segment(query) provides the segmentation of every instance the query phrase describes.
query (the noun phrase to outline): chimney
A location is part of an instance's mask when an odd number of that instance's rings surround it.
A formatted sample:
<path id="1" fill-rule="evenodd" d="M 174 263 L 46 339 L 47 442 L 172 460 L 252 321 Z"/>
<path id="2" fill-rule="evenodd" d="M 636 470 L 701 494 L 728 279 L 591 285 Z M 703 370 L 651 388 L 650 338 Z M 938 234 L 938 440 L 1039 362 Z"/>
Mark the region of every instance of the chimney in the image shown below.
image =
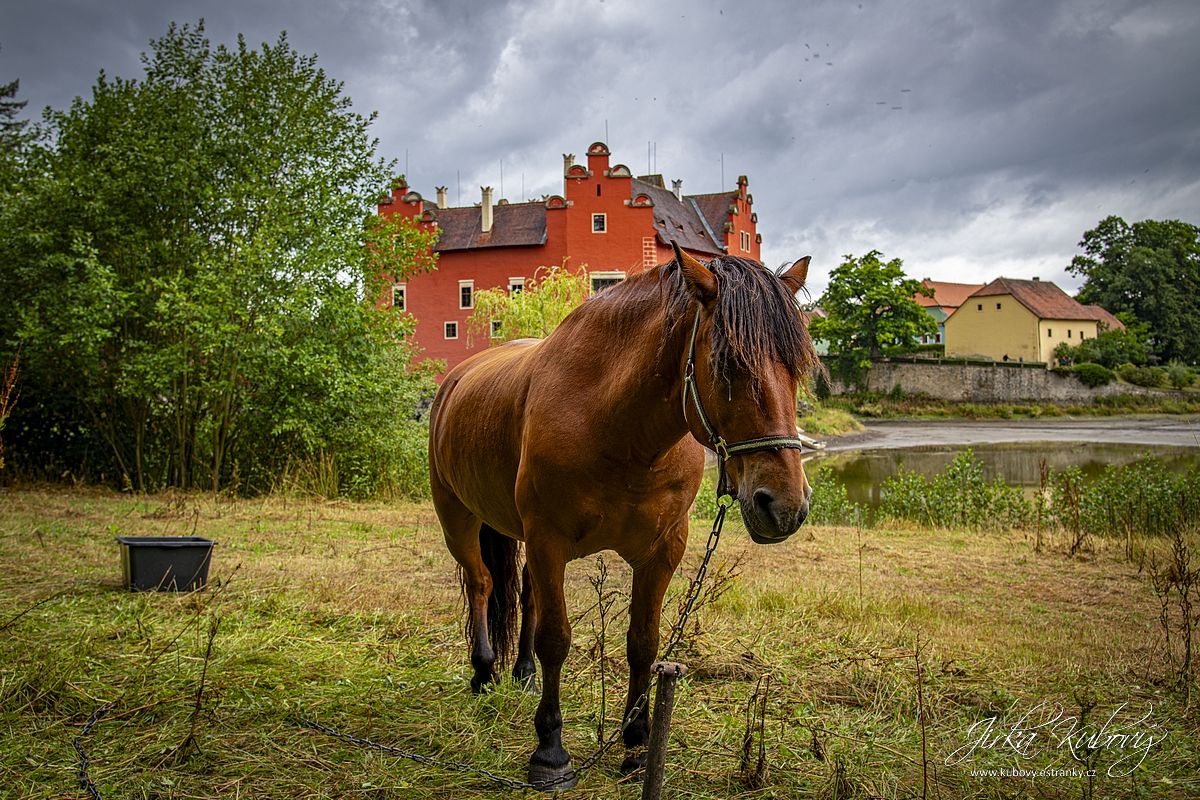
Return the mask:
<path id="1" fill-rule="evenodd" d="M 481 215 L 481 229 L 483 233 L 490 233 L 493 224 L 492 187 L 481 187 L 482 192 Z"/>
<path id="2" fill-rule="evenodd" d="M 672 180 L 672 184 L 673 192 L 675 196 L 678 201 L 682 202 L 682 179 L 677 180 Z"/>
<path id="3" fill-rule="evenodd" d="M 1035 276 L 1031 279 L 1034 281 L 1036 281 L 1040 282 L 1040 277 L 1036 276 Z"/>
<path id="4" fill-rule="evenodd" d="M 447 200 L 448 187 L 436 187 L 437 197 L 437 209 L 445 209 L 448 207 Z"/>

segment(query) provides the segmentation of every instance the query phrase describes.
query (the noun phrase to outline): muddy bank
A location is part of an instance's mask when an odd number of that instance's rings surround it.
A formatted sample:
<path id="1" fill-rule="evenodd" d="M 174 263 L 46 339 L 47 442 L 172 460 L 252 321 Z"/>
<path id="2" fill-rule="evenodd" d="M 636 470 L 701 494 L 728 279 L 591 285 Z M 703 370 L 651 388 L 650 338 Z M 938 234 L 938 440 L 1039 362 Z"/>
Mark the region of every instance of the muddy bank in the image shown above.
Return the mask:
<path id="1" fill-rule="evenodd" d="M 827 438 L 826 452 L 860 449 L 906 448 L 933 445 L 964 445 L 1018 442 L 1080 442 L 1200 447 L 1200 418 L 1193 416 L 1167 417 L 1123 417 L 1116 416 L 1080 419 L 1060 418 L 1044 420 L 988 420 L 975 422 L 958 419 L 907 421 L 868 421 L 865 430 L 844 436 Z"/>

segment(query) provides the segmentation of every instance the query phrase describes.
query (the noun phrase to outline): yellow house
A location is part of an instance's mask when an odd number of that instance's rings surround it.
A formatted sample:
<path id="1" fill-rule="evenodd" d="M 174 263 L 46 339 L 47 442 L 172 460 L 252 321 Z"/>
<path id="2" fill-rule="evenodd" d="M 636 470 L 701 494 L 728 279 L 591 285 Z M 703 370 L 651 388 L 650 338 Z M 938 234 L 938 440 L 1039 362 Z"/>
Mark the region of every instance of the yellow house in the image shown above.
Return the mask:
<path id="1" fill-rule="evenodd" d="M 947 356 L 972 357 L 1031 362 L 1051 362 L 1055 347 L 1063 341 L 1076 346 L 1084 339 L 1095 337 L 1100 330 L 1124 327 L 1113 315 L 1098 306 L 1085 306 L 1072 298 L 1051 282 L 999 278 L 970 295 L 945 321 L 945 344 Z"/>

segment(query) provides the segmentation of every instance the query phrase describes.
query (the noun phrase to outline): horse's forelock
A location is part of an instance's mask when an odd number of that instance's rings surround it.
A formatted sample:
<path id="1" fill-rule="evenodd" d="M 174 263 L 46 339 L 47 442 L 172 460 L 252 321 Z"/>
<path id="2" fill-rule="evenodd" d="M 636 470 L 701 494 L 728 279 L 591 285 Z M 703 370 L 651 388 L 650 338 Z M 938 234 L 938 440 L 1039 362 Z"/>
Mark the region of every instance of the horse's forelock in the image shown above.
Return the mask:
<path id="1" fill-rule="evenodd" d="M 711 364 L 717 373 L 728 376 L 732 368 L 744 372 L 757 384 L 773 362 L 783 363 L 792 378 L 798 380 L 809 373 L 816 363 L 817 356 L 802 318 L 797 300 L 790 288 L 778 277 L 755 262 L 731 256 L 720 256 L 708 265 L 718 277 L 718 292 L 712 336 Z"/>

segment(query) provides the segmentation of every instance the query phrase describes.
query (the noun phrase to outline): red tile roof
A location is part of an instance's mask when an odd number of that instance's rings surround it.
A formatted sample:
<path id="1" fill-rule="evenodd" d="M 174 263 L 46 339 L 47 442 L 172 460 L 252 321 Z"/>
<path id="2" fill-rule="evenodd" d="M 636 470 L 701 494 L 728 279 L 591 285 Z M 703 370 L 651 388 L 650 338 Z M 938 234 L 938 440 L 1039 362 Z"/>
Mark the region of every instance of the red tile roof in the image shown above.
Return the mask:
<path id="1" fill-rule="evenodd" d="M 1084 306 L 1067 294 L 1053 283 L 1048 281 L 999 278 L 972 294 L 971 298 L 1001 295 L 1011 295 L 1040 319 L 1069 320 L 1093 320 L 1107 324 L 1111 327 L 1117 326 L 1124 327 L 1110 313 L 1097 306 Z"/>
<path id="2" fill-rule="evenodd" d="M 970 295 L 983 288 L 984 284 L 970 284 L 923 280 L 922 285 L 935 290 L 934 297 L 927 297 L 923 295 L 916 295 L 913 299 L 919 304 L 925 307 L 939 307 L 945 309 L 952 310 L 961 306 Z"/>

